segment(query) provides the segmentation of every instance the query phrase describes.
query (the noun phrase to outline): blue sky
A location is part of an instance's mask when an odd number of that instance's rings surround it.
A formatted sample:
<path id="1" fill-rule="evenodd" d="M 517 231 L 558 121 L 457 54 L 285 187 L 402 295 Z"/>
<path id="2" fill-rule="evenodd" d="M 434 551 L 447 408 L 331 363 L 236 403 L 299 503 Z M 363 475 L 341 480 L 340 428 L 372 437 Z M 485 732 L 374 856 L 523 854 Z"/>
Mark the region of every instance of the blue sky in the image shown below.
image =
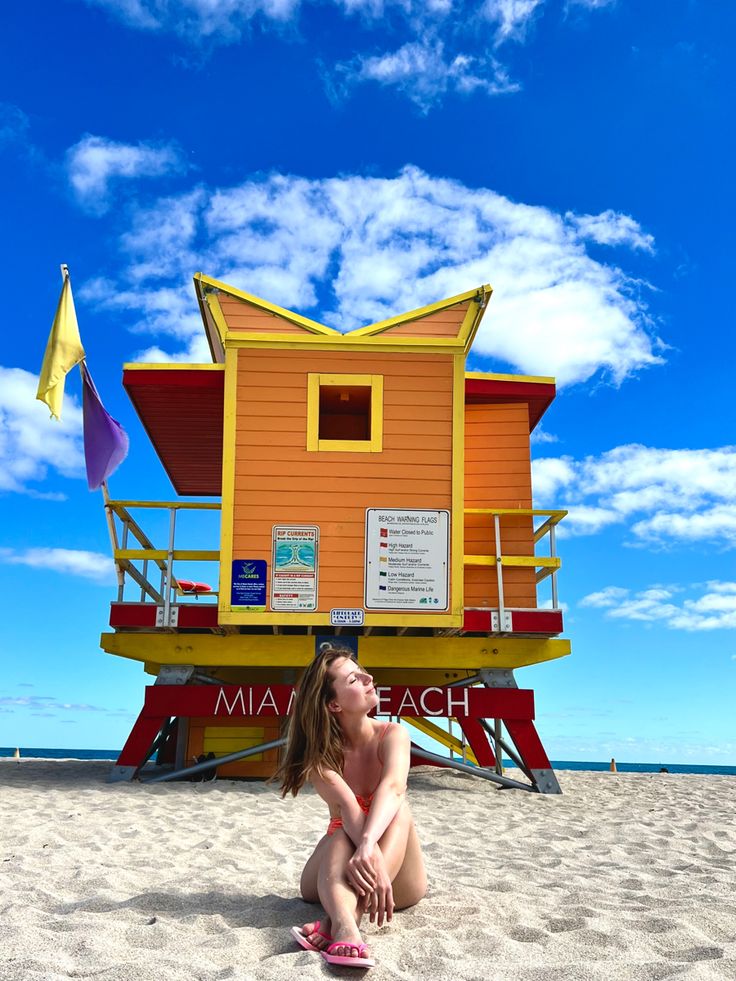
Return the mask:
<path id="1" fill-rule="evenodd" d="M 0 577 L 3 599 L 0 745 L 119 748 L 140 705 L 145 677 L 139 665 L 113 659 L 96 648 L 115 591 L 102 508 L 83 480 L 79 375 L 70 375 L 63 421 L 55 425 L 34 398 L 37 376 L 60 287 L 59 262 L 69 263 L 88 364 L 109 409 L 131 434 L 131 455 L 111 481 L 113 497 L 167 499 L 172 491 L 119 382 L 125 360 L 206 360 L 205 345 L 190 279 L 199 270 L 337 327 L 352 328 L 488 282 L 496 289 L 468 367 L 557 376 L 560 392 L 533 444 L 537 505 L 570 508 L 560 543 L 564 564 L 559 583 L 575 653 L 564 661 L 518 672 L 519 682 L 536 688 L 540 732 L 552 758 L 736 764 L 733 711 L 736 670 L 736 459 L 731 392 L 734 357 L 733 248 L 729 216 L 734 213 L 734 63 L 727 45 L 736 25 L 736 6 L 695 0 L 321 0 L 39 0 L 7 7 L 0 47 L 0 159 L 5 233 L 0 244 L 6 280 L 5 350 L 0 369 Z"/>

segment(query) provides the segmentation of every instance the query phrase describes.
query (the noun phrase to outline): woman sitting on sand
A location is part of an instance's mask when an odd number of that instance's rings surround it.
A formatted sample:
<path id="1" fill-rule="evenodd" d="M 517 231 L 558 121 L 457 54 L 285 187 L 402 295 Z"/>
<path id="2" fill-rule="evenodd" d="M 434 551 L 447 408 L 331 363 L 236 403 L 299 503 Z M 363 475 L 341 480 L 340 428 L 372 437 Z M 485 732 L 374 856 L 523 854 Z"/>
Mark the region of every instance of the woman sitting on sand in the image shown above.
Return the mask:
<path id="1" fill-rule="evenodd" d="M 326 918 L 291 929 L 297 941 L 306 949 L 319 951 L 329 963 L 360 967 L 374 966 L 358 929 L 365 912 L 379 927 L 392 919 L 393 910 L 413 906 L 426 894 L 426 875 L 418 838 L 406 796 L 410 751 L 408 732 L 395 722 L 382 723 L 368 717 L 378 702 L 372 677 L 357 664 L 348 648 L 325 644 L 304 673 L 293 707 L 284 761 L 276 776 L 281 779 L 282 797 L 290 792 L 295 796 L 308 780 L 329 806 L 330 824 L 302 871 L 300 887 L 304 901 L 322 904 Z"/>

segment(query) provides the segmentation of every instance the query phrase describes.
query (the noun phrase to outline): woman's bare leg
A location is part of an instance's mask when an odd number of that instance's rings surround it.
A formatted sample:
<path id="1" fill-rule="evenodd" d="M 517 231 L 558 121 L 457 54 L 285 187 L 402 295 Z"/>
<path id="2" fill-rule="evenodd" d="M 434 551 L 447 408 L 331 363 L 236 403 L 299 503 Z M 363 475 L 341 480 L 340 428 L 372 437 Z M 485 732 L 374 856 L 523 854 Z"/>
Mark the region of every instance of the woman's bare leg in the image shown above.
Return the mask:
<path id="1" fill-rule="evenodd" d="M 316 904 L 320 903 L 318 888 L 319 869 L 330 839 L 325 835 L 318 843 L 304 867 L 301 877 L 300 886 L 301 895 L 306 902 Z M 320 920 L 311 921 L 303 924 L 301 929 L 304 936 L 316 949 L 325 949 L 330 943 L 322 934 L 331 936 L 331 919 L 326 913 Z"/>
<path id="2" fill-rule="evenodd" d="M 427 882 L 424 863 L 418 838 L 409 806 L 405 801 L 378 843 L 383 855 L 392 884 L 395 909 L 402 909 L 415 905 L 426 894 Z"/>
<path id="3" fill-rule="evenodd" d="M 343 831 L 339 831 L 332 837 L 323 836 L 306 864 L 301 877 L 301 894 L 306 902 L 314 903 L 321 902 L 327 914 L 320 922 L 320 931 L 343 940 L 360 943 L 358 930 L 365 908 L 365 902 L 355 894 L 348 882 L 345 871 L 348 862 L 354 851 L 354 845 Z M 404 802 L 378 844 L 384 857 L 388 873 L 392 880 L 395 906 L 399 910 L 415 905 L 426 893 L 427 881 L 419 841 L 408 804 Z M 316 933 L 317 921 L 303 924 L 302 931 L 313 946 L 324 950 L 329 944 L 328 940 Z M 332 845 L 336 838 L 340 844 Z"/>
<path id="4" fill-rule="evenodd" d="M 319 868 L 317 880 L 317 889 L 320 901 L 329 919 L 332 934 L 335 939 L 350 944 L 360 945 L 362 941 L 359 929 L 359 925 L 364 905 L 350 884 L 346 871 L 347 865 L 355 850 L 353 843 L 342 829 L 338 829 L 327 841 Z M 337 947 L 332 953 L 343 956 L 358 956 L 357 950 L 346 947 Z M 319 946 L 329 945 L 325 943 Z"/>

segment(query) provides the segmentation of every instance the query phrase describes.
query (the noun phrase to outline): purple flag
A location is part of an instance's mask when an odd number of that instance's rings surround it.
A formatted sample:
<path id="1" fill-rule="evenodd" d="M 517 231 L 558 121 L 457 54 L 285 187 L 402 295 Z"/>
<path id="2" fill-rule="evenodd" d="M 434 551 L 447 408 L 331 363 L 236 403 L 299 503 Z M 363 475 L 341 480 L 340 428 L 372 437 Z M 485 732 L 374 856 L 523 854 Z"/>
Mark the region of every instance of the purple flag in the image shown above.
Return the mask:
<path id="1" fill-rule="evenodd" d="M 97 490 L 107 478 L 127 456 L 129 444 L 128 436 L 120 424 L 109 415 L 102 403 L 86 364 L 83 360 L 80 364 L 83 382 L 83 412 L 84 446 L 89 490 Z"/>

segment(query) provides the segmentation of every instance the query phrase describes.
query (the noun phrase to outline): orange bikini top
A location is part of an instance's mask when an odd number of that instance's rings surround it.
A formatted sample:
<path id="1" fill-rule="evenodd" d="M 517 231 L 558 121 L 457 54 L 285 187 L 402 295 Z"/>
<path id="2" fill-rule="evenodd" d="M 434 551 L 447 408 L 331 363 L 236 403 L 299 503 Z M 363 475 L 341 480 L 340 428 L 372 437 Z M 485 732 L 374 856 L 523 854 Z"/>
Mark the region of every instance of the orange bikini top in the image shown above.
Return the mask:
<path id="1" fill-rule="evenodd" d="M 377 787 L 367 796 L 355 794 L 356 799 L 363 812 L 367 814 L 369 812 Z M 391 723 L 387 721 L 379 737 L 379 747 L 385 735 L 385 734 Z"/>

